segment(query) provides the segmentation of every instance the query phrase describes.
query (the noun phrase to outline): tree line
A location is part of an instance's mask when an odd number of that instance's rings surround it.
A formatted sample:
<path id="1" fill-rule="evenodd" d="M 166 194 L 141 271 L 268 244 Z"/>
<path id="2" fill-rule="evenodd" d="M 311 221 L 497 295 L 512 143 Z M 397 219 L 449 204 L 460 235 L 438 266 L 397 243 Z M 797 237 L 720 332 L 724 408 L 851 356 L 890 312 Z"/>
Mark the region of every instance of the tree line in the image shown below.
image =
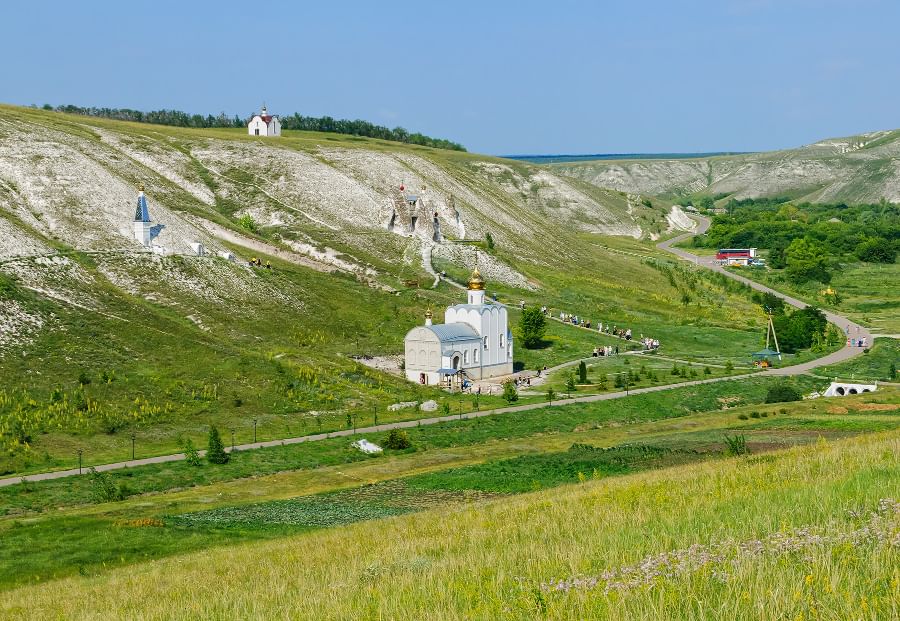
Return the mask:
<path id="1" fill-rule="evenodd" d="M 335 119 L 329 116 L 317 117 L 305 116 L 295 113 L 280 118 L 283 129 L 325 132 L 374 138 L 403 143 L 457 151 L 467 151 L 461 144 L 444 139 L 430 137 L 417 132 L 410 132 L 402 127 L 390 128 L 362 120 Z M 217 115 L 190 114 L 176 110 L 159 110 L 147 112 L 125 108 L 91 107 L 84 107 L 67 104 L 54 107 L 46 103 L 42 109 L 80 115 L 126 121 L 181 127 L 200 128 L 241 128 L 246 126 L 252 116 L 244 119 L 236 115 L 230 117 L 223 112 Z"/>
<path id="2" fill-rule="evenodd" d="M 698 247 L 719 248 L 755 247 L 768 250 L 768 265 L 775 269 L 785 269 L 786 275 L 796 283 L 814 281 L 828 283 L 837 260 L 857 260 L 872 263 L 894 263 L 900 247 L 900 206 L 883 200 L 878 203 L 853 205 L 835 204 L 794 203 L 785 198 L 731 200 L 725 206 L 727 213 L 715 216 L 706 235 L 694 237 L 694 245 Z"/>

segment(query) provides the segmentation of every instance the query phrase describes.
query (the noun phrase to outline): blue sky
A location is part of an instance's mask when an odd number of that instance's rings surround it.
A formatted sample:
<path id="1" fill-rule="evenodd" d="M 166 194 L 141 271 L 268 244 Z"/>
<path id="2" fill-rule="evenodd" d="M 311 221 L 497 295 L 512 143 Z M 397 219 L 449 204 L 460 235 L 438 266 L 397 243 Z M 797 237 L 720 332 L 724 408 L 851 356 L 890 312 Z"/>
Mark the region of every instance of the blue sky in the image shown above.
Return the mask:
<path id="1" fill-rule="evenodd" d="M 93 2 L 13 2 L 4 4 L 0 56 L 0 102 L 22 104 L 66 103 L 144 109 L 172 108 L 201 113 L 250 114 L 264 99 L 272 112 L 356 118 L 457 140 L 473 151 L 497 154 L 764 150 L 800 145 L 826 137 L 900 127 L 900 3 L 887 1 L 765 0 L 582 2 L 575 1 L 331 2 Z"/>

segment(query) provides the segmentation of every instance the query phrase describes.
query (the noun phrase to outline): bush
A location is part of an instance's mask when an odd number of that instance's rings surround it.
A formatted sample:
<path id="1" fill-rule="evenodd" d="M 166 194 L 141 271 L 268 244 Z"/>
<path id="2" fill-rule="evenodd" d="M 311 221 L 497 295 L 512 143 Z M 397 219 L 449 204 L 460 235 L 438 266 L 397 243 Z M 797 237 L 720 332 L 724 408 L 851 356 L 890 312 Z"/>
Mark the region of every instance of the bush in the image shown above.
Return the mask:
<path id="1" fill-rule="evenodd" d="M 198 466 L 202 465 L 202 460 L 197 449 L 191 440 L 187 439 L 184 443 L 183 447 L 186 461 L 190 466 Z"/>
<path id="2" fill-rule="evenodd" d="M 111 475 L 107 472 L 100 472 L 91 467 L 88 474 L 90 479 L 92 496 L 96 502 L 103 502 L 122 501 L 129 493 L 128 487 L 123 484 L 117 485 Z"/>
<path id="3" fill-rule="evenodd" d="M 750 415 L 751 418 L 758 419 L 760 418 L 760 413 L 756 411 L 752 411 Z"/>
<path id="4" fill-rule="evenodd" d="M 724 439 L 726 446 L 726 452 L 728 455 L 737 456 L 743 455 L 748 453 L 746 445 L 746 439 L 744 435 L 736 435 L 732 438 L 725 434 Z"/>
<path id="5" fill-rule="evenodd" d="M 799 391 L 794 387 L 784 383 L 782 383 L 770 387 L 767 393 L 765 403 L 773 403 L 799 401 L 802 397 Z"/>
<path id="6" fill-rule="evenodd" d="M 738 419 L 743 420 L 748 420 L 748 416 L 747 415 L 742 413 L 738 415 Z"/>
<path id="7" fill-rule="evenodd" d="M 514 381 L 510 379 L 503 383 L 503 392 L 502 396 L 505 401 L 509 404 L 518 401 L 519 396 Z"/>
<path id="8" fill-rule="evenodd" d="M 406 431 L 399 429 L 392 429 L 389 433 L 384 443 L 385 447 L 392 450 L 401 450 L 409 448 L 412 446 Z"/>
<path id="9" fill-rule="evenodd" d="M 224 464 L 229 461 L 230 455 L 225 450 L 219 433 L 216 427 L 211 426 L 208 439 L 208 445 L 206 457 L 209 462 L 215 464 Z"/>
<path id="10" fill-rule="evenodd" d="M 486 232 L 485 235 L 485 241 L 487 249 L 494 249 L 495 245 L 493 238 L 490 232 Z"/>
<path id="11" fill-rule="evenodd" d="M 238 219 L 238 223 L 240 227 L 248 231 L 253 232 L 257 232 L 258 228 L 256 223 L 252 216 L 247 212 Z"/>

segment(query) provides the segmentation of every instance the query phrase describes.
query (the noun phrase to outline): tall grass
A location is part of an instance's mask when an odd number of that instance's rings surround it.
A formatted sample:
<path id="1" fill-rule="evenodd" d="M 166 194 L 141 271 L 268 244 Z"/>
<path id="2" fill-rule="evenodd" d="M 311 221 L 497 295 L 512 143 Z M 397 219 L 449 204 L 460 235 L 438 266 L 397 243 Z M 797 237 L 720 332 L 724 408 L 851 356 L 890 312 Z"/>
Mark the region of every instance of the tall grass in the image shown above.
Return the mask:
<path id="1" fill-rule="evenodd" d="M 888 536 L 842 540 L 838 535 L 855 532 L 872 521 L 881 499 L 900 497 L 900 432 L 892 432 L 830 444 L 825 442 L 766 456 L 692 465 L 618 478 L 595 480 L 461 509 L 447 509 L 365 523 L 276 541 L 212 550 L 125 569 L 93 578 L 73 578 L 38 586 L 26 586 L 0 595 L 0 616 L 7 618 L 132 618 L 469 619 L 600 618 L 623 619 L 897 619 L 900 583 L 896 506 L 879 518 Z M 719 547 L 737 550 L 725 562 L 713 559 L 681 574 L 651 576 L 631 589 L 549 588 L 562 578 L 602 576 L 669 552 L 688 555 Z M 757 540 L 803 538 L 819 532 L 828 534 L 824 541 L 787 554 L 739 553 Z"/>

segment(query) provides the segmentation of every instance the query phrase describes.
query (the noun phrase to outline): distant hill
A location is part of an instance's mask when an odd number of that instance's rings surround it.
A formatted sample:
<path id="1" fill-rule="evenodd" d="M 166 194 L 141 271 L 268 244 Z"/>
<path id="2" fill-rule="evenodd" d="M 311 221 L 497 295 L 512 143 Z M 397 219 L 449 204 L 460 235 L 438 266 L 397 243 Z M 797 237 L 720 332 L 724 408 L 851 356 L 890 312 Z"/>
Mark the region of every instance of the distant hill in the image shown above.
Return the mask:
<path id="1" fill-rule="evenodd" d="M 750 152 L 704 152 L 702 153 L 622 153 L 600 154 L 559 154 L 537 155 L 504 155 L 505 158 L 539 164 L 548 164 L 578 162 L 587 162 L 605 160 L 635 160 L 658 159 L 691 159 L 704 158 L 727 155 L 742 155 Z"/>
<path id="2" fill-rule="evenodd" d="M 601 160 L 554 164 L 551 168 L 558 174 L 582 180 L 597 186 L 629 192 L 671 197 L 700 193 L 732 195 L 736 198 L 772 196 L 788 196 L 815 202 L 876 202 L 882 198 L 894 202 L 900 201 L 900 130 L 874 132 L 843 138 L 826 139 L 804 147 L 780 151 L 727 156 L 716 156 L 691 159 L 680 158 Z"/>

